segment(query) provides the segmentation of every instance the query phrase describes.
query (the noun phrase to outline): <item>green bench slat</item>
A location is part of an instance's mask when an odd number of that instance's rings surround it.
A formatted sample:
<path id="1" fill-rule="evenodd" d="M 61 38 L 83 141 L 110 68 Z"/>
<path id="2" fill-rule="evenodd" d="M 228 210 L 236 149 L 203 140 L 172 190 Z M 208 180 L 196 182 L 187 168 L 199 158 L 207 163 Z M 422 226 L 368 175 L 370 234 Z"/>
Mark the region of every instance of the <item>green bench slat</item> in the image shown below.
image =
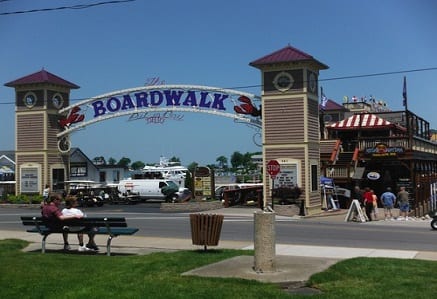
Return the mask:
<path id="1" fill-rule="evenodd" d="M 135 233 L 140 229 L 136 228 L 111 228 L 111 230 L 110 230 L 113 235 L 131 235 Z M 107 228 L 105 227 L 99 227 L 97 232 L 94 233 L 99 234 L 109 234 L 109 232 Z"/>
<path id="2" fill-rule="evenodd" d="M 136 228 L 128 228 L 125 217 L 88 217 L 75 220 L 65 220 L 65 226 L 78 227 L 84 227 L 84 231 L 86 234 L 87 230 L 84 226 L 91 227 L 96 227 L 98 230 L 94 233 L 99 234 L 108 234 L 111 232 L 115 235 L 127 235 L 136 233 L 139 230 Z M 42 232 L 53 233 L 61 233 L 65 231 L 61 230 L 53 231 L 46 227 L 42 217 L 28 216 L 21 216 L 22 223 L 26 226 L 35 226 L 32 228 L 27 230 L 27 232 L 33 232 L 37 233 L 41 232 L 37 229 L 36 225 L 38 225 Z M 78 231 L 69 231 L 69 233 L 77 233 Z M 110 230 L 107 228 L 110 227 Z"/>

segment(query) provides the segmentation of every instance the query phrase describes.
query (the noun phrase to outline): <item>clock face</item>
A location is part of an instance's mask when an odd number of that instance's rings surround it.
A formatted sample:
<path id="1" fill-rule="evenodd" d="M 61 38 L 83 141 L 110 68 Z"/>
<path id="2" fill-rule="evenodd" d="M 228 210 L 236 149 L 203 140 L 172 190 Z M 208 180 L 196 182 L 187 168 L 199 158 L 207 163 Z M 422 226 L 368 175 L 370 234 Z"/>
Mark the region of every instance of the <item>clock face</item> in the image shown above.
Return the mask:
<path id="1" fill-rule="evenodd" d="M 54 107 L 59 108 L 61 108 L 63 103 L 63 101 L 62 97 L 58 94 L 54 95 L 52 99 L 52 104 L 53 102 Z"/>
<path id="2" fill-rule="evenodd" d="M 24 103 L 26 107 L 31 108 L 35 105 L 37 101 L 36 97 L 33 93 L 30 93 L 26 94 L 23 100 Z"/>
<path id="3" fill-rule="evenodd" d="M 317 84 L 316 79 L 316 77 L 314 73 L 310 73 L 308 82 L 309 88 L 312 93 L 315 93 L 316 91 Z"/>
<path id="4" fill-rule="evenodd" d="M 69 152 L 71 147 L 71 142 L 70 144 L 69 138 L 64 136 L 58 142 L 58 148 L 61 153 L 67 153 Z"/>
<path id="5" fill-rule="evenodd" d="M 280 73 L 276 75 L 273 81 L 273 83 L 276 89 L 283 92 L 287 91 L 293 86 L 294 82 L 294 80 L 292 76 L 288 73 L 284 72 L 280 72 Z"/>

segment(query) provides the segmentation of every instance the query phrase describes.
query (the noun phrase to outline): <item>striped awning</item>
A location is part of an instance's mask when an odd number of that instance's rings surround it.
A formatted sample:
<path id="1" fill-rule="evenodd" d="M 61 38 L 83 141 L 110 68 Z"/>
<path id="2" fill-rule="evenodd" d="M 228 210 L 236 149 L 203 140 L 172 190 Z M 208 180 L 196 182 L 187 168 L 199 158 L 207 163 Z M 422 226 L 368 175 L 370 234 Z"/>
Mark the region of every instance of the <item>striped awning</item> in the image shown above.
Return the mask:
<path id="1" fill-rule="evenodd" d="M 356 114 L 343 120 L 330 125 L 326 128 L 335 129 L 382 129 L 396 127 L 396 125 L 373 114 Z"/>

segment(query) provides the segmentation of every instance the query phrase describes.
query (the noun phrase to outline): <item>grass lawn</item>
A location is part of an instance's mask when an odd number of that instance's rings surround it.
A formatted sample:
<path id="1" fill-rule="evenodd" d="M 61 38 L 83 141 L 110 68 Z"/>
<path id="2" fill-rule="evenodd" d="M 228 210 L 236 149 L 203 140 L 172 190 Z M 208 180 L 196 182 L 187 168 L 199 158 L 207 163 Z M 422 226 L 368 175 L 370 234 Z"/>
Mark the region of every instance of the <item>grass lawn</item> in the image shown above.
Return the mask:
<path id="1" fill-rule="evenodd" d="M 181 251 L 170 253 L 157 253 L 141 256 L 110 256 L 55 253 L 25 252 L 20 251 L 29 243 L 19 240 L 0 240 L 0 298 L 161 298 L 308 298 L 308 296 L 289 295 L 277 285 L 248 280 L 231 278 L 211 278 L 179 275 L 182 273 L 195 268 L 239 255 L 253 255 L 253 251 L 228 250 L 190 251 Z M 434 298 L 437 293 L 437 262 L 416 260 L 407 260 L 380 258 L 356 258 L 340 262 L 323 272 L 313 275 L 308 283 L 312 287 L 320 289 L 322 294 L 309 296 L 315 298 Z"/>

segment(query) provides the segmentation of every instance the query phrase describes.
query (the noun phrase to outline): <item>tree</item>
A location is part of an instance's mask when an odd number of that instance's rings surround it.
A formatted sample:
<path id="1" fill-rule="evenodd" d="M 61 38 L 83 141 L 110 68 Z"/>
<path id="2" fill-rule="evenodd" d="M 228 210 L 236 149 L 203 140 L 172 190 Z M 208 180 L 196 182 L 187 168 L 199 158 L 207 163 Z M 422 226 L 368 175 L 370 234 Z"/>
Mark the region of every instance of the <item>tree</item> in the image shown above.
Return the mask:
<path id="1" fill-rule="evenodd" d="M 108 165 L 115 165 L 116 163 L 116 159 L 115 159 L 112 157 L 111 156 L 108 160 Z"/>
<path id="2" fill-rule="evenodd" d="M 199 163 L 193 162 L 187 166 L 187 168 L 189 171 L 185 180 L 185 186 L 191 190 L 191 192 L 194 192 L 194 180 L 193 182 L 194 173 Z"/>
<path id="3" fill-rule="evenodd" d="M 228 159 L 224 156 L 219 156 L 216 160 L 217 163 L 218 161 L 218 166 L 219 168 L 224 170 L 228 168 Z"/>
<path id="4" fill-rule="evenodd" d="M 237 167 L 243 166 L 244 161 L 244 157 L 243 156 L 240 152 L 236 151 L 231 156 L 231 164 L 234 171 L 237 169 L 239 168 Z"/>
<path id="5" fill-rule="evenodd" d="M 246 152 L 243 157 L 243 165 L 246 171 L 252 170 L 256 169 L 256 165 L 252 162 L 252 153 Z"/>
<path id="6" fill-rule="evenodd" d="M 132 163 L 131 166 L 132 169 L 137 170 L 143 169 L 145 165 L 144 162 L 140 161 L 136 161 Z"/>
<path id="7" fill-rule="evenodd" d="M 130 163 L 131 163 L 131 160 L 130 159 L 126 157 L 122 157 L 117 164 L 118 165 L 123 167 L 128 168 Z"/>

